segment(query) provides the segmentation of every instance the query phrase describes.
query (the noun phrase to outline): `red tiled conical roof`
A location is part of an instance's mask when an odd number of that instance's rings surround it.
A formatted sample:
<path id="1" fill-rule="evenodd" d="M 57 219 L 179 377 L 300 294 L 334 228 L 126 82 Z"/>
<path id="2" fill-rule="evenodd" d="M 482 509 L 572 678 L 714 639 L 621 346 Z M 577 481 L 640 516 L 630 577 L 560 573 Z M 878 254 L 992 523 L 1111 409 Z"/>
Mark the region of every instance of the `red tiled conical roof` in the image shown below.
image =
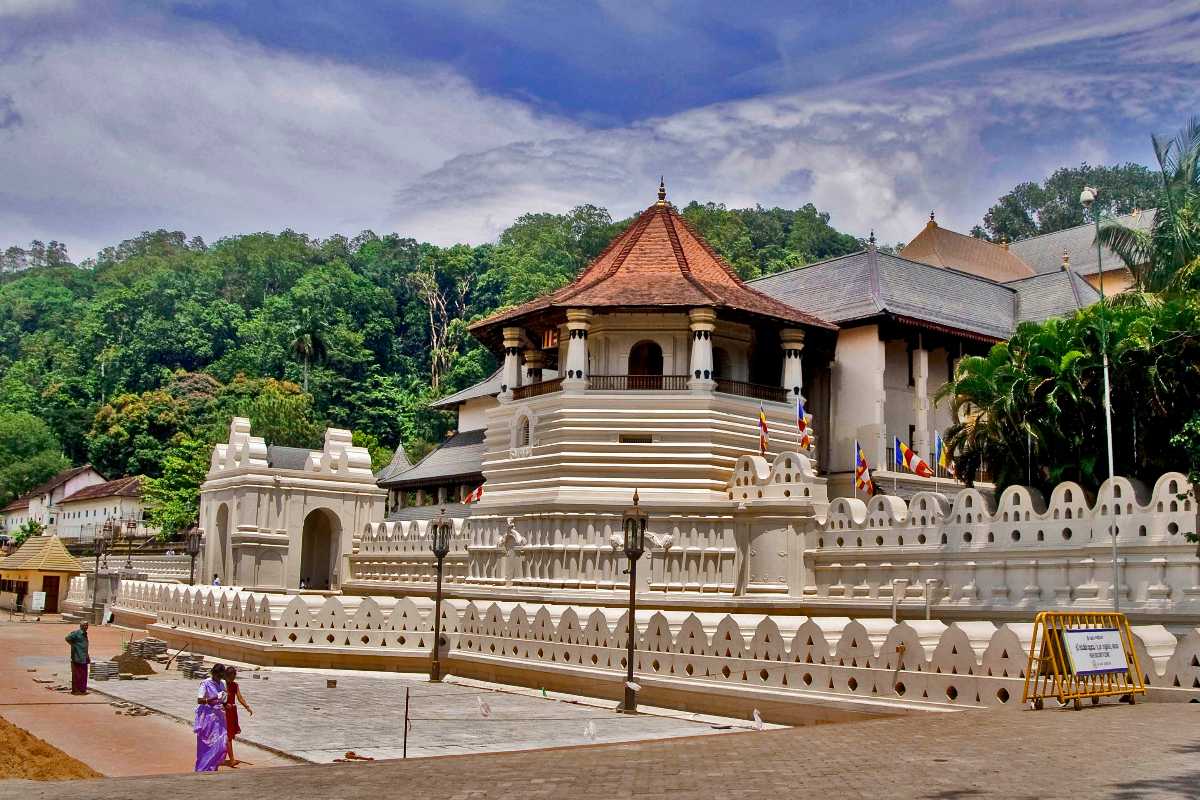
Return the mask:
<path id="1" fill-rule="evenodd" d="M 837 326 L 778 301 L 746 285 L 669 203 L 661 199 L 646 210 L 566 287 L 512 309 L 506 310 L 473 324 L 471 330 L 479 334 L 500 324 L 511 323 L 534 313 L 556 308 L 681 308 L 714 307 L 806 326 L 835 330 Z"/>

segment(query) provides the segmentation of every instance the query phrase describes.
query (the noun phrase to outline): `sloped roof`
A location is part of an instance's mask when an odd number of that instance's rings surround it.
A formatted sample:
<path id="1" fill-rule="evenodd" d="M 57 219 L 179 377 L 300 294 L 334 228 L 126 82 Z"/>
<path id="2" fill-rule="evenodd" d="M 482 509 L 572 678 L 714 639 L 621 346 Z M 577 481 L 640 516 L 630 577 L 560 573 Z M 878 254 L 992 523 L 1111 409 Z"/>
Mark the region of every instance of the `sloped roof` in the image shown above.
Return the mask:
<path id="1" fill-rule="evenodd" d="M 503 379 L 502 374 L 502 368 L 499 368 L 489 377 L 478 383 L 442 398 L 430 404 L 430 408 L 441 409 L 449 409 L 469 400 L 489 396 L 494 396 L 500 393 Z"/>
<path id="2" fill-rule="evenodd" d="M 1038 274 L 1047 274 L 1061 271 L 1062 257 L 1065 251 L 1069 258 L 1072 271 L 1085 275 L 1092 275 L 1098 272 L 1094 225 L 1089 223 L 1055 232 L 1029 238 L 1010 244 L 1010 251 L 1022 259 Z M 1156 212 L 1152 209 L 1119 216 L 1114 219 L 1127 226 L 1147 231 L 1151 228 Z M 1108 248 L 1104 248 L 1102 254 L 1105 271 L 1125 268 L 1124 262 Z"/>
<path id="3" fill-rule="evenodd" d="M 1011 251 L 1002 246 L 940 227 L 932 217 L 924 228 L 900 253 L 901 257 L 938 267 L 949 268 L 973 274 L 1000 283 L 1008 282 L 1036 274 L 1031 267 Z"/>
<path id="4" fill-rule="evenodd" d="M 755 280 L 753 286 L 783 302 L 801 306 L 840 324 L 884 314 L 889 314 L 991 339 L 1008 338 L 1015 325 L 1015 289 L 974 275 L 934 266 L 878 251 L 871 246 L 865 250 Z"/>
<path id="5" fill-rule="evenodd" d="M 386 487 L 434 483 L 453 478 L 464 478 L 481 474 L 485 444 L 484 440 L 485 430 L 477 429 L 451 435 L 414 466 L 377 481 L 378 485 Z"/>
<path id="6" fill-rule="evenodd" d="M 91 464 L 86 464 L 78 467 L 69 468 L 58 473 L 48 480 L 23 494 L 0 510 L 6 512 L 27 508 L 31 499 L 51 492 L 58 487 L 75 477 L 88 471 L 95 471 Z"/>
<path id="7" fill-rule="evenodd" d="M 79 501 L 118 496 L 127 497 L 142 497 L 141 476 L 130 476 L 85 487 L 60 501 L 63 504 Z"/>
<path id="8" fill-rule="evenodd" d="M 29 508 L 30 498 L 28 495 L 24 495 L 15 499 L 1 509 L 0 512 L 11 512 Z"/>
<path id="9" fill-rule="evenodd" d="M 267 450 L 269 468 L 295 470 L 304 470 L 307 464 L 310 455 L 314 452 L 318 453 L 322 451 L 315 451 L 304 448 L 270 445 Z"/>
<path id="10" fill-rule="evenodd" d="M 831 330 L 837 327 L 807 312 L 782 304 L 747 285 L 665 199 L 665 191 L 660 188 L 660 200 L 648 208 L 566 287 L 515 308 L 494 315 L 469 326 L 476 335 L 540 311 L 556 308 L 679 308 L 712 307 Z"/>
<path id="11" fill-rule="evenodd" d="M 1079 309 L 1097 303 L 1101 295 L 1086 280 L 1072 270 L 1060 270 L 1056 272 L 1037 275 L 1007 284 L 1017 290 L 1017 322 L 1033 321 L 1039 322 L 1052 317 L 1072 315 Z"/>
<path id="12" fill-rule="evenodd" d="M 375 476 L 377 484 L 392 477 L 398 473 L 409 469 L 412 465 L 401 443 L 396 449 L 390 462 L 381 469 Z"/>
<path id="13" fill-rule="evenodd" d="M 69 553 L 58 537 L 50 535 L 31 536 L 11 555 L 0 561 L 0 570 L 32 570 L 52 572 L 83 572 L 84 568 L 80 561 Z"/>

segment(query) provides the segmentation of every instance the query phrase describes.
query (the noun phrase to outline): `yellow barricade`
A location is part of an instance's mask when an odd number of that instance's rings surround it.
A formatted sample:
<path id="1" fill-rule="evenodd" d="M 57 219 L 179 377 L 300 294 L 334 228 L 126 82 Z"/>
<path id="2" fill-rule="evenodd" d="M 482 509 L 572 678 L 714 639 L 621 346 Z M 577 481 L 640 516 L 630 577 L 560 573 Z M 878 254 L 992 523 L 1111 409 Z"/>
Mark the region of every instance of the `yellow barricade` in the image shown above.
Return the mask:
<path id="1" fill-rule="evenodd" d="M 1042 611 L 1036 615 L 1024 686 L 1023 703 L 1032 702 L 1035 709 L 1042 709 L 1045 698 L 1055 697 L 1061 705 L 1071 701 L 1077 711 L 1083 698 L 1091 698 L 1093 705 L 1106 696 L 1125 696 L 1133 704 L 1136 694 L 1145 694 L 1145 685 L 1128 621 L 1124 614 L 1116 612 L 1093 612 L 1085 613 Z M 1124 656 L 1118 659 L 1114 650 L 1118 639 Z"/>

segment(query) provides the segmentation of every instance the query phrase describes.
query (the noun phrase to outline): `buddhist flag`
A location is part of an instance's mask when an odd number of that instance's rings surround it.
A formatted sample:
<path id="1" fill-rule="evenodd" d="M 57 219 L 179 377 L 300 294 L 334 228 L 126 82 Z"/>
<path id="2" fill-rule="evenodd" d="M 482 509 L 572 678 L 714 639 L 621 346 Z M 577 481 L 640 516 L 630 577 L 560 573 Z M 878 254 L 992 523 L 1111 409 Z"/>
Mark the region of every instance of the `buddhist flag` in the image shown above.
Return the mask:
<path id="1" fill-rule="evenodd" d="M 759 419 L 759 441 L 760 455 L 766 456 L 768 444 L 768 429 L 766 415 L 761 401 L 760 400 Z"/>
<path id="2" fill-rule="evenodd" d="M 798 394 L 796 407 L 797 423 L 800 439 L 800 447 L 807 450 L 811 444 L 811 438 L 809 426 L 803 400 L 803 396 Z"/>
<path id="3" fill-rule="evenodd" d="M 938 467 L 951 477 L 955 476 L 955 471 L 954 466 L 948 455 L 948 452 L 943 439 L 939 431 L 935 431 L 935 461 Z"/>
<path id="4" fill-rule="evenodd" d="M 868 461 L 857 439 L 855 443 L 855 489 L 865 489 L 869 496 L 873 495 L 875 490 L 871 475 Z"/>
<path id="5" fill-rule="evenodd" d="M 483 484 L 481 484 L 468 494 L 464 500 L 465 505 L 475 502 L 477 502 L 482 499 L 484 492 L 484 488 Z"/>
<path id="6" fill-rule="evenodd" d="M 896 437 L 894 438 L 896 462 L 897 466 L 903 466 L 916 475 L 929 478 L 934 477 L 933 471 L 924 460 Z"/>

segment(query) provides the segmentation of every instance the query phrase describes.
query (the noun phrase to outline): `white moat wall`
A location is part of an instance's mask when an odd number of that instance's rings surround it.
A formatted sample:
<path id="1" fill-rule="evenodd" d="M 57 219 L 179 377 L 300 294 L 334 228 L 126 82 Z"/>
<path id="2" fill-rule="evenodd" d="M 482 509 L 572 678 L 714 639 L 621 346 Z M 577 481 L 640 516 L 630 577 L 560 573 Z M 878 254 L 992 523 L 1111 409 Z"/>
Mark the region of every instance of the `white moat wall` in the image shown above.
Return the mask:
<path id="1" fill-rule="evenodd" d="M 1032 627 L 1031 623 L 910 621 L 777 615 L 639 611 L 636 671 L 645 702 L 747 716 L 756 707 L 776 721 L 833 720 L 925 710 L 1019 705 Z M 426 668 L 432 644 L 432 602 L 428 598 L 287 596 L 216 587 L 187 587 L 123 580 L 115 609 L 119 621 L 146 625 L 152 633 L 191 650 L 262 664 L 421 670 Z M 618 698 L 623 682 L 627 615 L 622 609 L 453 599 L 443 603 L 444 665 L 453 674 Z M 1200 629 L 1178 638 L 1159 625 L 1134 626 L 1135 646 L 1152 701 L 1200 701 Z"/>
<path id="2" fill-rule="evenodd" d="M 1165 473 L 1151 490 L 1120 477 L 1106 482 L 1092 499 L 1077 484 L 1063 483 L 1046 500 L 1026 487 L 1010 487 L 995 501 L 975 489 L 963 489 L 952 497 L 925 491 L 908 501 L 884 494 L 867 501 L 844 497 L 825 503 L 824 488 L 804 454 L 783 453 L 770 464 L 758 457 L 741 457 L 728 487 L 729 510 L 697 513 L 661 506 L 650 509 L 648 549 L 639 569 L 639 590 L 648 604 L 688 608 L 793 607 L 798 610 L 824 607 L 842 613 L 889 613 L 894 598 L 906 617 L 928 610 L 934 617 L 1007 619 L 1028 618 L 1039 609 L 1105 609 L 1113 607 L 1111 524 L 1121 553 L 1121 607 L 1137 620 L 1194 625 L 1200 620 L 1200 557 L 1185 535 L 1196 529 L 1196 499 L 1183 474 Z M 534 509 L 504 517 L 483 508 L 467 520 L 456 520 L 457 534 L 445 574 L 449 589 L 463 597 L 562 597 L 564 602 L 613 602 L 626 585 L 624 556 L 611 543 L 621 524 L 621 508 L 568 510 Z M 352 544 L 348 590 L 365 593 L 426 590 L 435 576 L 426 522 L 372 522 Z"/>

